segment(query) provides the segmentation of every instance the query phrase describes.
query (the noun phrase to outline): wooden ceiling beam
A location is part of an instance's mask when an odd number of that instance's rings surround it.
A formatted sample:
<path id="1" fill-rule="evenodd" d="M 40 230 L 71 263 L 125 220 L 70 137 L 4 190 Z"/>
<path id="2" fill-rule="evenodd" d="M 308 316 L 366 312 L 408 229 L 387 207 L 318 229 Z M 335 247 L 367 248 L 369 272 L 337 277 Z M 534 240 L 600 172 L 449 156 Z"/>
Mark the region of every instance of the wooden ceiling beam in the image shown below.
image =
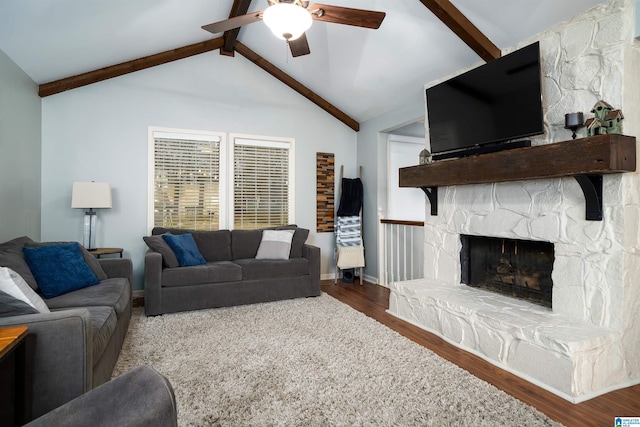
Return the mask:
<path id="1" fill-rule="evenodd" d="M 236 42 L 235 50 L 244 57 L 252 62 L 259 67 L 279 80 L 286 85 L 314 103 L 355 131 L 359 131 L 359 123 L 323 98 L 287 74 L 240 42 Z"/>
<path id="2" fill-rule="evenodd" d="M 419 0 L 463 41 L 483 59 L 487 62 L 501 57 L 501 50 L 496 46 L 470 21 L 448 0 Z"/>
<path id="3" fill-rule="evenodd" d="M 228 56 L 233 56 L 234 52 L 235 44 L 241 28 L 240 27 L 227 31 L 223 35 L 224 41 L 224 45 L 220 50 L 220 54 Z M 232 18 L 237 16 L 244 15 L 248 13 L 248 9 L 251 3 L 251 0 L 234 0 L 230 13 L 229 18 Z"/>
<path id="4" fill-rule="evenodd" d="M 44 97 L 109 79 L 167 63 L 221 48 L 224 42 L 223 38 L 220 37 L 151 55 L 133 60 L 110 66 L 39 85 L 39 96 Z"/>

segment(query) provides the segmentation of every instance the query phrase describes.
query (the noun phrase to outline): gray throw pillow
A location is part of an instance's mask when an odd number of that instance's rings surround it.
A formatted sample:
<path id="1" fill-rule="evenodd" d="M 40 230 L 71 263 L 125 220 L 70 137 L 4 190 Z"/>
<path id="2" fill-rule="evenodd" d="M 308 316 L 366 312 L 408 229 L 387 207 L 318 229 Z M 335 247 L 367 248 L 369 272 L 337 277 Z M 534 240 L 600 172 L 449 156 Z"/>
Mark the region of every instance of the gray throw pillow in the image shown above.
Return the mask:
<path id="1" fill-rule="evenodd" d="M 20 275 L 29 285 L 34 290 L 38 290 L 38 285 L 24 257 L 23 248 L 26 244 L 31 244 L 36 243 L 28 237 L 24 236 L 0 244 L 0 266 L 8 267 Z"/>
<path id="2" fill-rule="evenodd" d="M 4 292 L 15 298 L 20 300 L 36 309 L 38 312 L 45 313 L 50 312 L 49 308 L 39 295 L 33 290 L 19 274 L 7 267 L 0 267 L 0 291 Z"/>
<path id="3" fill-rule="evenodd" d="M 175 268 L 179 266 L 178 259 L 173 251 L 162 237 L 162 235 L 155 235 L 151 236 L 147 236 L 143 237 L 144 241 L 151 250 L 158 252 L 162 255 L 163 261 L 165 265 L 169 268 Z"/>
<path id="4" fill-rule="evenodd" d="M 8 294 L 4 292 L 0 291 L 0 318 L 7 317 L 31 314 L 38 314 L 38 312 L 35 308 L 21 300 L 15 298 Z"/>
<path id="5" fill-rule="evenodd" d="M 285 260 L 289 259 L 289 255 L 291 248 L 291 243 L 294 234 L 294 230 L 263 230 L 262 239 L 257 252 L 255 259 L 274 259 Z"/>

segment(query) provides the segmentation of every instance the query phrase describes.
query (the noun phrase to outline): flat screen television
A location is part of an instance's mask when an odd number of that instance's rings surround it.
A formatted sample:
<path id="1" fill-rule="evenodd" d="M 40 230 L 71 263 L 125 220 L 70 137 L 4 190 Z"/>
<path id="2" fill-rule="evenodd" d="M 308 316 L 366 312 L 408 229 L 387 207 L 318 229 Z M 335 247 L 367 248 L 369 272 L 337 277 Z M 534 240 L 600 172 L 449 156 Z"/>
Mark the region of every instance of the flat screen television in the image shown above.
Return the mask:
<path id="1" fill-rule="evenodd" d="M 493 151 L 509 147 L 504 143 L 527 137 L 544 133 L 544 127 L 541 94 L 541 77 L 539 43 L 534 43 L 427 89 L 426 94 L 431 149 L 434 159 L 458 156 L 481 151 L 478 147 Z"/>

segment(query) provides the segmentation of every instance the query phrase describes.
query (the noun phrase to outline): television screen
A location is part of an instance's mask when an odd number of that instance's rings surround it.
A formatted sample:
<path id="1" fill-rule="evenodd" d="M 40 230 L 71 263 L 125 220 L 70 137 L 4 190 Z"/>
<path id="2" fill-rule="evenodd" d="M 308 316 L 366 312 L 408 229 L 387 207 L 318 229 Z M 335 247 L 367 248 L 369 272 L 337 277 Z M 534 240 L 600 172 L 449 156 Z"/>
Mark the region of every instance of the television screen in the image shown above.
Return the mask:
<path id="1" fill-rule="evenodd" d="M 514 140 L 520 138 L 544 133 L 544 128 L 541 95 L 541 78 L 539 44 L 538 42 L 509 54 L 427 89 L 426 93 L 431 149 L 432 153 L 440 153 Z"/>

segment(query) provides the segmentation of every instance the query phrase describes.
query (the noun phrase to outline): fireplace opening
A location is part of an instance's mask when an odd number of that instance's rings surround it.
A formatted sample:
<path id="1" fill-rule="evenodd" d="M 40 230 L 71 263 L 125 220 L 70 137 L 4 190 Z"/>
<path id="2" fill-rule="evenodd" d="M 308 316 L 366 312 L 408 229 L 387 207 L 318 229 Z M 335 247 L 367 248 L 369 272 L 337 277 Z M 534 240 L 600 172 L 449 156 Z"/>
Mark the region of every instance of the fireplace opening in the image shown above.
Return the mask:
<path id="1" fill-rule="evenodd" d="M 552 290 L 553 284 L 551 275 L 554 261 L 554 244 L 546 242 L 465 235 L 461 235 L 462 246 L 461 255 L 461 273 L 462 283 L 475 287 L 499 293 L 508 296 L 528 301 L 551 308 L 552 304 Z"/>

